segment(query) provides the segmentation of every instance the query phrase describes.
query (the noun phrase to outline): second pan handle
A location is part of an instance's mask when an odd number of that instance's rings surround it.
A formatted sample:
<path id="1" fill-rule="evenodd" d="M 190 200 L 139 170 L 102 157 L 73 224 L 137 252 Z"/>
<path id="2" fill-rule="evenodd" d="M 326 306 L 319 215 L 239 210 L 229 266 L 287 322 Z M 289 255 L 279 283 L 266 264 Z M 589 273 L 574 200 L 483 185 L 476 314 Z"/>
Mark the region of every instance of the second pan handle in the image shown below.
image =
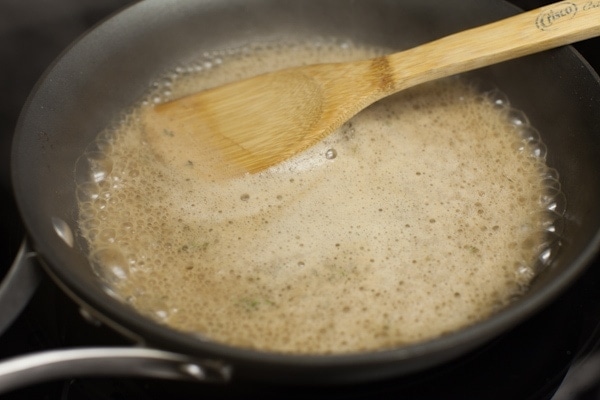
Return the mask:
<path id="1" fill-rule="evenodd" d="M 198 360 L 181 354 L 146 348 L 111 347 L 105 348 L 100 347 L 47 351 L 16 357 L 0 362 L 0 394 L 26 386 L 52 380 L 79 377 L 95 377 L 104 376 L 117 377 L 122 376 L 182 380 L 189 381 L 227 383 L 231 378 L 232 368 L 223 362 L 212 360 Z"/>
<path id="2" fill-rule="evenodd" d="M 0 336 L 8 328 L 24 309 L 35 292 L 44 276 L 43 272 L 34 260 L 36 255 L 33 251 L 30 250 L 26 240 L 24 240 L 8 272 L 0 284 Z"/>

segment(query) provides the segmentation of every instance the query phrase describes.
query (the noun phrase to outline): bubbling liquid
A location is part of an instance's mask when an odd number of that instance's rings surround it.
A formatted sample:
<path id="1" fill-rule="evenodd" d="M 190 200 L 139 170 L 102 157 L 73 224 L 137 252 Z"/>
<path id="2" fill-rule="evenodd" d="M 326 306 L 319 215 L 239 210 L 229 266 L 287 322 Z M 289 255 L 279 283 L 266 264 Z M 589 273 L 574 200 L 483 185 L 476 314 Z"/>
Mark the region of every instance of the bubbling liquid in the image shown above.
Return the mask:
<path id="1" fill-rule="evenodd" d="M 377 56 L 380 51 L 338 42 L 271 44 L 206 55 L 198 63 L 180 68 L 157 83 L 146 101 L 125 117 L 120 125 L 101 134 L 84 155 L 78 169 L 79 227 L 88 247 L 90 261 L 112 292 L 137 310 L 171 327 L 227 344 L 269 351 L 297 353 L 342 353 L 387 348 L 428 340 L 486 319 L 524 292 L 539 267 L 551 259 L 552 243 L 564 205 L 557 173 L 546 167 L 544 145 L 523 114 L 513 109 L 500 91 L 482 92 L 456 78 L 416 87 L 372 105 L 308 151 L 263 172 L 224 181 L 201 179 L 193 162 L 175 165 L 158 158 L 144 141 L 143 115 L 154 103 L 252 75 L 297 64 L 356 59 Z"/>

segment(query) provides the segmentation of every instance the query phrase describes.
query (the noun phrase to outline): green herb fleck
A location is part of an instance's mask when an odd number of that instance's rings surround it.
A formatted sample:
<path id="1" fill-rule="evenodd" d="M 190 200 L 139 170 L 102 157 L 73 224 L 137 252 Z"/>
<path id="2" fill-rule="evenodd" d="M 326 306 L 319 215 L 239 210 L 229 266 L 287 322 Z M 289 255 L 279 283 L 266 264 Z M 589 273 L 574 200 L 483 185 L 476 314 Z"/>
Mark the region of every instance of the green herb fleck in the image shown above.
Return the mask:
<path id="1" fill-rule="evenodd" d="M 478 247 L 470 245 L 466 245 L 463 247 L 471 253 L 474 254 L 478 254 L 480 253 L 480 249 Z"/>
<path id="2" fill-rule="evenodd" d="M 260 297 L 244 297 L 239 299 L 236 303 L 237 306 L 242 308 L 248 312 L 253 312 L 265 307 L 272 307 L 276 305 L 274 302 L 268 299 Z"/>
<path id="3" fill-rule="evenodd" d="M 190 251 L 191 252 L 199 251 L 206 252 L 210 244 L 209 242 L 204 242 L 201 244 L 197 242 L 193 242 L 186 245 L 183 245 L 180 249 L 180 251 L 186 252 Z"/>

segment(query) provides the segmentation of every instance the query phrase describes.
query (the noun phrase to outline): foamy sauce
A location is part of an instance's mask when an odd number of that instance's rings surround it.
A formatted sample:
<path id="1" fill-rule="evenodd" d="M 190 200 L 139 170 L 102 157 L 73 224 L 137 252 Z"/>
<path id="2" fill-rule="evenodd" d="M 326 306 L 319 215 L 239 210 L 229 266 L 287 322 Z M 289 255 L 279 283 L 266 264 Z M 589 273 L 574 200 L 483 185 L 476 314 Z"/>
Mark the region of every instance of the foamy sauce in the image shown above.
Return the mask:
<path id="1" fill-rule="evenodd" d="M 78 170 L 79 226 L 89 249 L 89 260 L 110 291 L 142 313 L 172 327 L 232 345 L 278 352 L 309 353 L 354 352 L 398 346 L 434 338 L 485 319 L 523 293 L 539 268 L 550 261 L 565 205 L 556 171 L 545 166 L 545 147 L 525 116 L 512 108 L 500 91 L 483 92 L 458 79 L 449 79 L 411 89 L 371 106 L 313 148 L 262 173 L 224 181 L 201 180 L 193 162 L 176 165 L 160 161 L 145 142 L 140 117 L 151 104 L 244 77 L 297 64 L 373 57 L 380 52 L 341 42 L 325 41 L 315 44 L 270 44 L 205 55 L 196 63 L 182 67 L 158 81 L 146 101 L 125 117 L 119 126 L 101 134 L 82 157 Z"/>

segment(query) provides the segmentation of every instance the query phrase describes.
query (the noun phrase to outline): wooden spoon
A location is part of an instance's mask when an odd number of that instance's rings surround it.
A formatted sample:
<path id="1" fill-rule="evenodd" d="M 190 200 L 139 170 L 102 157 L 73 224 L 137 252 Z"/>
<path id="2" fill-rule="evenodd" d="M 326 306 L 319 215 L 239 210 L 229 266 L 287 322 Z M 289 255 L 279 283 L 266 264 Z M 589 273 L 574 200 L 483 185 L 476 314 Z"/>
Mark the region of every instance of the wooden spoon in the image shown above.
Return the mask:
<path id="1" fill-rule="evenodd" d="M 574 0 L 560 2 L 496 22 L 459 33 L 401 52 L 364 61 L 310 65 L 269 73 L 208 90 L 156 106 L 145 116 L 146 138 L 153 149 L 168 162 L 191 166 L 200 157 L 223 171 L 222 177 L 245 173 L 256 173 L 285 160 L 319 141 L 367 106 L 389 95 L 424 82 L 471 70 L 600 35 L 600 0 Z"/>

